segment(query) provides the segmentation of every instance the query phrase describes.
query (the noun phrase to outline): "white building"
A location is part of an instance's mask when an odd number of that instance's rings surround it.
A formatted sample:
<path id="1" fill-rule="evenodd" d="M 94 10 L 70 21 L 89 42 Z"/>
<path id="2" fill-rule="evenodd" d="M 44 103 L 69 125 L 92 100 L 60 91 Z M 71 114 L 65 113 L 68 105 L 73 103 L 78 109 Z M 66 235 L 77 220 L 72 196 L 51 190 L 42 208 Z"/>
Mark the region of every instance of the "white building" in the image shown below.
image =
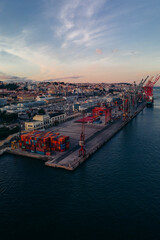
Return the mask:
<path id="1" fill-rule="evenodd" d="M 43 129 L 44 127 L 43 126 L 43 122 L 37 121 L 33 121 L 29 122 L 25 122 L 25 130 L 27 131 L 32 130 Z"/>
<path id="2" fill-rule="evenodd" d="M 37 115 L 33 117 L 33 120 L 39 121 L 43 123 L 43 127 L 46 128 L 50 127 L 51 125 L 51 120 L 49 115 Z"/>
<path id="3" fill-rule="evenodd" d="M 50 114 L 51 124 L 51 125 L 55 125 L 57 123 L 61 123 L 65 121 L 66 119 L 66 114 L 64 113 L 52 113 L 54 114 Z"/>
<path id="4" fill-rule="evenodd" d="M 25 122 L 25 129 L 26 131 L 30 130 L 34 130 L 48 128 L 59 123 L 61 123 L 65 121 L 66 119 L 66 114 L 64 113 L 52 113 L 54 114 L 46 115 L 37 115 L 33 117 L 33 121 L 29 122 Z"/>

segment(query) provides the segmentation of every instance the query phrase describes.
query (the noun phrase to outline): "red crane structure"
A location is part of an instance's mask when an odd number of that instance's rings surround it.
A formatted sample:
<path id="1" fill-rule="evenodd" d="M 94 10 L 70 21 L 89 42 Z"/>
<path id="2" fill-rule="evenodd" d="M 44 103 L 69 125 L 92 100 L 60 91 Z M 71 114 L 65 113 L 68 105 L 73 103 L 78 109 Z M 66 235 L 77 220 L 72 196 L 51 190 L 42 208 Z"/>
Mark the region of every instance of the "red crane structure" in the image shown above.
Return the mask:
<path id="1" fill-rule="evenodd" d="M 111 108 L 97 107 L 95 107 L 92 111 L 93 118 L 94 116 L 95 118 L 100 115 L 103 115 L 104 112 L 105 116 L 105 124 L 107 124 L 111 119 Z"/>
<path id="2" fill-rule="evenodd" d="M 157 75 L 154 80 L 154 77 L 151 77 L 147 83 L 144 87 L 145 96 L 146 98 L 147 104 L 152 105 L 153 103 L 153 87 L 160 78 L 160 75 Z"/>
<path id="3" fill-rule="evenodd" d="M 134 103 L 135 107 L 137 107 L 137 103 L 140 102 L 142 102 L 144 99 L 144 90 L 143 86 L 145 82 L 146 82 L 149 77 L 148 75 L 144 80 L 143 78 L 137 86 L 135 82 L 134 83 L 134 88 L 133 86 L 134 92 L 133 90 L 134 94 Z M 149 82 L 151 80 L 150 78 Z"/>
<path id="4" fill-rule="evenodd" d="M 129 110 L 129 99 L 124 97 L 122 99 L 123 104 L 122 102 L 123 109 L 122 107 L 123 111 L 123 121 L 124 121 L 128 118 Z"/>
<path id="5" fill-rule="evenodd" d="M 81 130 L 80 139 L 79 144 L 81 148 L 80 147 L 79 153 L 79 157 L 82 156 L 84 157 L 86 155 L 86 151 L 84 145 L 85 147 L 85 126 L 84 115 L 85 115 L 83 111 L 83 118 Z"/>
<path id="6" fill-rule="evenodd" d="M 141 80 L 139 84 L 137 86 L 135 82 L 133 83 L 131 88 L 129 92 L 128 90 L 127 94 L 124 94 L 122 98 L 123 119 L 123 121 L 125 121 L 130 117 L 134 114 L 133 113 L 137 110 L 138 103 L 139 105 L 142 101 L 143 103 L 143 86 L 144 84 L 147 80 L 149 76 L 145 77 L 147 78 Z"/>

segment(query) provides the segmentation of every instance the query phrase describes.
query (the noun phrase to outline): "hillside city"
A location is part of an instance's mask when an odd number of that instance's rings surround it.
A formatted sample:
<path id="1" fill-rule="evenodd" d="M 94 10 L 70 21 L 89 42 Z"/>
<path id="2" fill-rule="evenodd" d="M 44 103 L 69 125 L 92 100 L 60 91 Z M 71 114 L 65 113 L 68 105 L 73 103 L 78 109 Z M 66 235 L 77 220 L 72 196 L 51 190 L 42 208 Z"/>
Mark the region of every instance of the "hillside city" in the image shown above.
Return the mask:
<path id="1" fill-rule="evenodd" d="M 115 101 L 121 96 L 121 92 L 128 84 L 123 83 L 121 84 L 113 84 L 101 83 L 97 84 L 85 83 L 76 83 L 78 84 L 59 82 L 12 82 L 14 81 L 9 82 L 1 81 L 0 84 L 0 138 L 3 139 L 9 135 L 21 131 L 29 131 L 39 129 L 46 129 L 51 126 L 57 125 L 61 122 L 63 122 L 76 116 L 84 110 L 90 109 L 96 106 L 102 102 L 111 104 Z"/>

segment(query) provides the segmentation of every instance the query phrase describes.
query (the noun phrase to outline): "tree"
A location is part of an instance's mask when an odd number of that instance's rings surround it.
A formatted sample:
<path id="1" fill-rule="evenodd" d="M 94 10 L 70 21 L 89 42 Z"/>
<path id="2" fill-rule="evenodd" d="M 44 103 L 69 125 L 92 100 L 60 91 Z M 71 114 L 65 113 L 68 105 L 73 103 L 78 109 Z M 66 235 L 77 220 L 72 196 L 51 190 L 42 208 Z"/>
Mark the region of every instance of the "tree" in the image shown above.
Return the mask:
<path id="1" fill-rule="evenodd" d="M 18 132 L 19 131 L 19 127 L 17 126 L 12 129 L 7 128 L 9 127 L 4 127 L 0 128 L 0 139 L 4 139 L 8 137 L 10 135 Z"/>
<path id="2" fill-rule="evenodd" d="M 42 108 L 38 110 L 38 114 L 41 115 L 45 115 L 45 110 Z"/>
<path id="3" fill-rule="evenodd" d="M 112 94 L 113 94 L 114 89 L 109 89 L 109 91 L 108 92 Z"/>
<path id="4" fill-rule="evenodd" d="M 3 121 L 8 123 L 16 121 L 18 117 L 18 114 L 16 113 L 11 113 L 3 112 L 1 115 L 2 122 Z"/>
<path id="5" fill-rule="evenodd" d="M 30 112 L 27 113 L 30 120 L 31 117 L 31 113 Z"/>
<path id="6" fill-rule="evenodd" d="M 14 83 L 11 83 L 7 84 L 1 84 L 0 87 L 2 89 L 15 90 L 18 88 L 18 85 Z"/>

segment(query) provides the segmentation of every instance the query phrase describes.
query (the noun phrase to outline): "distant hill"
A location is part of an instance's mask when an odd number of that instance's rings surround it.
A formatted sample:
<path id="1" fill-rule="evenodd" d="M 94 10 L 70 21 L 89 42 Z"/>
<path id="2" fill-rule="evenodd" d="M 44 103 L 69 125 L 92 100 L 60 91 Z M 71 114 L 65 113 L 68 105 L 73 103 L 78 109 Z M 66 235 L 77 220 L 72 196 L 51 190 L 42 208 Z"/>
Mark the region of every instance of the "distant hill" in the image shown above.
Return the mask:
<path id="1" fill-rule="evenodd" d="M 117 83 L 115 84 L 122 85 L 122 84 L 129 85 L 133 85 L 131 83 L 127 83 L 121 82 L 123 83 Z"/>
<path id="2" fill-rule="evenodd" d="M 14 78 L 16 79 L 12 78 L 11 79 L 7 79 L 3 80 L 3 82 L 8 83 L 14 83 L 27 82 L 31 82 L 29 83 L 33 82 L 33 80 L 24 78 Z"/>

